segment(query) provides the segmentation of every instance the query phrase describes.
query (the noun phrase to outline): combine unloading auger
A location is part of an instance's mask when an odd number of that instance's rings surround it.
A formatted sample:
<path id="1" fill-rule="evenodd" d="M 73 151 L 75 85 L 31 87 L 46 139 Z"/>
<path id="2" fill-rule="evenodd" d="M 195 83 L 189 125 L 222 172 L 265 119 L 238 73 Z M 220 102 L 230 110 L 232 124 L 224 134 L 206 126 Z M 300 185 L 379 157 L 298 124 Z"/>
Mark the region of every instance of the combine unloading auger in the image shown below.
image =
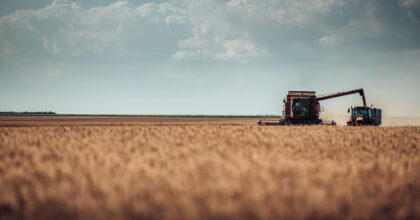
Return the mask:
<path id="1" fill-rule="evenodd" d="M 318 101 L 320 101 L 333 98 L 339 97 L 352 94 L 359 93 L 361 97 L 362 95 L 363 106 L 367 107 L 366 106 L 366 101 L 363 89 L 355 89 L 357 90 L 353 90 L 344 92 L 340 92 L 328 95 L 325 95 L 317 98 Z"/>

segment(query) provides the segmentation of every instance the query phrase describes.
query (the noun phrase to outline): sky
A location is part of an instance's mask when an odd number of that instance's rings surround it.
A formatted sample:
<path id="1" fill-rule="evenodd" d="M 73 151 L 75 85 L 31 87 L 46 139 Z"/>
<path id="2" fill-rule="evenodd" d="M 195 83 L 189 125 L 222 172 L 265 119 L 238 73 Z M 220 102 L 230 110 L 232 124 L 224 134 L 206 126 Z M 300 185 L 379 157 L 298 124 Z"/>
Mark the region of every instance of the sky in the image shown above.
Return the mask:
<path id="1" fill-rule="evenodd" d="M 385 116 L 397 116 L 420 117 L 420 0 L 231 0 L 199 0 L 147 1 L 141 0 L 121 1 L 99 0 L 80 1 L 72 0 L 41 0 L 37 1 L 0 0 L 0 111 L 52 111 L 64 114 L 231 114 L 235 115 L 272 114 L 281 114 L 283 105 L 282 101 L 289 90 L 314 90 L 320 95 L 361 88 L 365 90 L 367 103 L 382 109 Z M 348 107 L 362 104 L 360 96 L 356 94 L 340 98 L 322 101 L 325 115 L 346 115 Z"/>

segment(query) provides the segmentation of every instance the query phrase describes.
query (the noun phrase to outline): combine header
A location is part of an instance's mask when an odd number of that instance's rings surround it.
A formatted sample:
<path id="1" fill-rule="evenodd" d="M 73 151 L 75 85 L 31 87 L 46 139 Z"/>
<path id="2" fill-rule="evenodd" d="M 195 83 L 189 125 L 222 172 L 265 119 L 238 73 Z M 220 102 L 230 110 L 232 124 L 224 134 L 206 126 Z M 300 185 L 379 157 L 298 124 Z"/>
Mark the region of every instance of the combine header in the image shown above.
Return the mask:
<path id="1" fill-rule="evenodd" d="M 320 110 L 321 112 L 320 101 L 334 98 L 357 93 L 362 96 L 363 106 L 367 108 L 366 105 L 366 101 L 363 89 L 350 90 L 352 91 L 340 92 L 336 93 L 317 97 L 314 91 L 289 91 L 287 97 L 283 100 L 284 104 L 283 117 L 279 119 L 273 120 L 261 120 L 257 123 L 260 125 L 308 125 L 313 124 L 317 125 L 322 124 L 333 125 L 337 124 L 334 121 L 324 122 L 319 118 Z"/>

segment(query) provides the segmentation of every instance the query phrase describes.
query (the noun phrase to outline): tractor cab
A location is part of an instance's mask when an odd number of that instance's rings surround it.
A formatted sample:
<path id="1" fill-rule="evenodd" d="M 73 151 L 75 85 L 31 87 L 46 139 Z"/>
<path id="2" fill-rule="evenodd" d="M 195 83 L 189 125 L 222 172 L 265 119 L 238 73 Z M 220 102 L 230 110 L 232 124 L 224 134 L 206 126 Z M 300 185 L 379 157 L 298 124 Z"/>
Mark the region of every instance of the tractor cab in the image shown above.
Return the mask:
<path id="1" fill-rule="evenodd" d="M 381 123 L 381 109 L 373 108 L 374 107 L 360 106 L 356 106 L 356 107 L 348 109 L 348 113 L 351 113 L 348 120 L 347 125 L 351 125 L 355 126 L 362 125 L 380 125 Z"/>

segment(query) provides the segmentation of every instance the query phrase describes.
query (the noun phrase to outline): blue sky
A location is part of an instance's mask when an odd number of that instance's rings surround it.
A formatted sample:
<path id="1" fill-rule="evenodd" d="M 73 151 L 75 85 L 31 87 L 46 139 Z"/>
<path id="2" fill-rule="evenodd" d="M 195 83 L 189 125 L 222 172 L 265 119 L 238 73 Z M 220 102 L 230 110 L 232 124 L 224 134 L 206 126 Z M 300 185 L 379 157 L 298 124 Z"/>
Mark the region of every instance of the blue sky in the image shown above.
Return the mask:
<path id="1" fill-rule="evenodd" d="M 419 88 L 420 76 L 420 0 L 371 1 L 351 0 L 313 0 L 285 1 L 263 0 L 200 1 L 192 0 L 157 1 L 88 1 L 42 0 L 38 1 L 2 0 L 0 4 L 0 111 L 54 111 L 58 113 L 119 114 L 281 114 L 282 100 L 289 90 L 315 90 L 318 95 L 359 88 L 365 88 L 368 103 L 383 109 L 385 116 L 420 116 Z M 322 102 L 327 114 L 346 115 L 349 105 L 361 105 L 361 98 L 357 95 Z"/>

